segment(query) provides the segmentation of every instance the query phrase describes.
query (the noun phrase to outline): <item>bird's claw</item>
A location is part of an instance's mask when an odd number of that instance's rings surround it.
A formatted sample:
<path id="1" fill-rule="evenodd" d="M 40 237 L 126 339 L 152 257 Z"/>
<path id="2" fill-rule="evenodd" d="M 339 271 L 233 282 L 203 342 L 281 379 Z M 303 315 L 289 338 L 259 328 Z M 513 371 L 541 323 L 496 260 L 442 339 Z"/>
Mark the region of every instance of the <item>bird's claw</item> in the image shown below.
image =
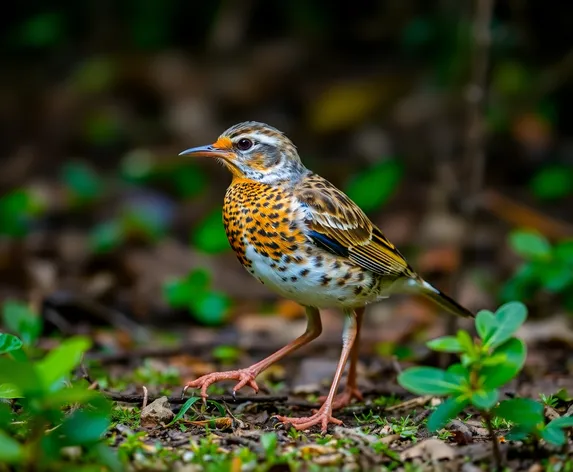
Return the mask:
<path id="1" fill-rule="evenodd" d="M 259 388 L 255 380 L 257 372 L 249 368 L 224 372 L 218 372 L 207 374 L 187 383 L 183 388 L 183 396 L 189 388 L 201 388 L 200 395 L 205 403 L 207 396 L 208 398 L 207 390 L 210 385 L 217 382 L 225 380 L 237 380 L 238 382 L 235 386 L 232 391 L 233 398 L 236 399 L 236 392 L 246 386 L 251 387 L 257 394 Z"/>
<path id="2" fill-rule="evenodd" d="M 342 421 L 332 416 L 332 408 L 327 408 L 321 407 L 316 413 L 309 417 L 294 418 L 281 416 L 275 416 L 276 419 L 281 422 L 290 425 L 298 431 L 306 430 L 315 425 L 320 425 L 322 433 L 326 433 L 329 424 L 342 425 Z"/>

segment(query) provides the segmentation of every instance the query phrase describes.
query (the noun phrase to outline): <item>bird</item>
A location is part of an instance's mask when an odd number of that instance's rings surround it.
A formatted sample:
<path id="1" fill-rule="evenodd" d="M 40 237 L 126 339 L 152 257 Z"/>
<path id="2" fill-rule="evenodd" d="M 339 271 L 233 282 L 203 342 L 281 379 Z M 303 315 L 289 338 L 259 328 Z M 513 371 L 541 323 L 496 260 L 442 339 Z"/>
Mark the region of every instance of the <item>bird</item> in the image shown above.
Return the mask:
<path id="1" fill-rule="evenodd" d="M 319 409 L 305 417 L 276 416 L 277 420 L 302 431 L 318 425 L 326 433 L 329 424 L 343 424 L 332 412 L 347 405 L 354 399 L 363 400 L 357 385 L 358 340 L 366 306 L 395 294 L 409 294 L 422 295 L 450 313 L 465 317 L 474 317 L 473 313 L 423 279 L 412 268 L 397 248 L 348 196 L 327 180 L 304 166 L 295 145 L 284 133 L 269 125 L 255 121 L 247 121 L 232 126 L 221 134 L 213 144 L 187 149 L 178 155 L 215 159 L 230 171 L 232 179 L 224 198 L 222 217 L 227 238 L 239 261 L 248 272 L 277 294 L 304 306 L 308 325 L 303 334 L 276 352 L 247 368 L 207 374 L 185 384 L 183 394 L 189 389 L 199 389 L 204 401 L 208 397 L 207 390 L 212 383 L 225 380 L 237 380 L 232 395 L 247 385 L 258 393 L 256 377 L 271 365 L 318 337 L 322 330 L 320 309 L 339 309 L 344 315 L 341 352 L 331 386 Z M 337 396 L 342 375 L 350 358 L 350 364 L 345 387 Z"/>

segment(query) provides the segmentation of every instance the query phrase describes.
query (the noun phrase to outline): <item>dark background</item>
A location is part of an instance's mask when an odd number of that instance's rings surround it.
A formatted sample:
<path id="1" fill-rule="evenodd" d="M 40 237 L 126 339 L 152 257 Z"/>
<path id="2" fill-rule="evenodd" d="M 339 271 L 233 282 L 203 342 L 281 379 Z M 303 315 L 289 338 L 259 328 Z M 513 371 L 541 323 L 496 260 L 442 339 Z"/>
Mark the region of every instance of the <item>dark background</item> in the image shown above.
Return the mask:
<path id="1" fill-rule="evenodd" d="M 220 209 L 229 174 L 211 161 L 180 162 L 176 153 L 191 146 L 210 143 L 226 128 L 242 120 L 264 121 L 286 132 L 294 140 L 306 165 L 348 191 L 424 275 L 473 309 L 495 307 L 503 298 L 504 285 L 521 263 L 508 244 L 509 231 L 530 226 L 554 242 L 571 236 L 573 145 L 572 141 L 573 7 L 569 2 L 513 1 L 497 2 L 491 20 L 491 41 L 481 45 L 472 32 L 479 15 L 471 1 L 367 1 L 209 2 L 144 0 L 125 2 L 18 2 L 2 15 L 0 92 L 1 192 L 0 296 L 62 306 L 62 300 L 74 300 L 73 320 L 81 318 L 76 297 L 119 309 L 140 322 L 180 321 L 218 324 L 246 311 L 302 314 L 248 277 L 230 253 L 222 232 Z M 183 307 L 166 294 L 165 282 L 194 270 L 205 271 L 210 281 L 208 308 Z M 562 308 L 560 299 L 531 292 L 528 301 L 533 314 Z M 485 65 L 485 82 L 476 75 L 475 66 L 481 59 Z M 483 135 L 471 140 L 476 121 L 483 124 Z M 477 79 L 479 101 L 469 101 Z M 484 179 L 475 163 L 484 155 Z M 542 185 L 534 181 L 544 174 Z"/>

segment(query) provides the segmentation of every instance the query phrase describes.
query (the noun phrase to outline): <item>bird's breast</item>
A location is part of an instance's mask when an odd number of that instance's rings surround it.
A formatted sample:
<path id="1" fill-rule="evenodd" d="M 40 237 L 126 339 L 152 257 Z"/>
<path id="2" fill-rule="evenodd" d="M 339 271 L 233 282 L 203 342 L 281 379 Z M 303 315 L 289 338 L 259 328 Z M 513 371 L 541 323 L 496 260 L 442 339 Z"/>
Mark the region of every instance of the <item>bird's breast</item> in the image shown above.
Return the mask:
<path id="1" fill-rule="evenodd" d="M 254 262 L 247 255 L 248 250 L 257 254 L 270 266 L 278 265 L 286 259 L 287 262 L 300 260 L 300 252 L 307 239 L 300 227 L 300 216 L 292 206 L 292 193 L 281 188 L 246 180 L 233 183 L 226 192 L 223 210 L 223 220 L 227 236 L 232 247 L 240 261 L 249 270 Z"/>
<path id="2" fill-rule="evenodd" d="M 377 282 L 373 275 L 346 258 L 332 254 L 316 246 L 305 234 L 304 212 L 289 191 L 248 181 L 234 184 L 227 190 L 223 211 L 224 226 L 230 243 L 242 265 L 262 283 L 281 295 L 307 305 L 322 307 L 361 304 L 373 300 Z"/>

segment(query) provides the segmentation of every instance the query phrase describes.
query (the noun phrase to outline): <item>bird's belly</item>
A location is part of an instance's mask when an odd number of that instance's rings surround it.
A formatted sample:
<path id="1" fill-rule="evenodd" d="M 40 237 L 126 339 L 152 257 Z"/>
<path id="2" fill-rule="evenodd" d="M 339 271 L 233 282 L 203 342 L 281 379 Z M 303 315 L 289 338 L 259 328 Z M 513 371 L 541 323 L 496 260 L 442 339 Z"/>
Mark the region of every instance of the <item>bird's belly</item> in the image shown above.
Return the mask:
<path id="1" fill-rule="evenodd" d="M 326 254 L 321 250 L 318 260 L 316 255 L 311 255 L 298 262 L 284 262 L 284 259 L 277 263 L 260 254 L 251 247 L 247 247 L 245 256 L 250 262 L 249 272 L 270 289 L 282 296 L 306 306 L 312 306 L 320 308 L 333 307 L 358 307 L 379 299 L 378 282 L 371 273 L 344 260 L 338 256 Z"/>

